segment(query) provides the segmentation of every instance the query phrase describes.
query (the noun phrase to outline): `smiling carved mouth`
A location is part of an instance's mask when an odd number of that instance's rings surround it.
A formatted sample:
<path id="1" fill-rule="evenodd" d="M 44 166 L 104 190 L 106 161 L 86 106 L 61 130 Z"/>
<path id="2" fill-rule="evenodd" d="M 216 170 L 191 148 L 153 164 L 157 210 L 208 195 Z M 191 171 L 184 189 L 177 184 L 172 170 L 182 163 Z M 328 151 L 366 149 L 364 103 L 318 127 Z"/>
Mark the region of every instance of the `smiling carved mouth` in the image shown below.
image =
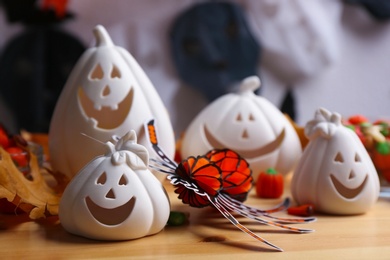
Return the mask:
<path id="1" fill-rule="evenodd" d="M 134 91 L 132 87 L 128 94 L 123 101 L 116 105 L 110 107 L 106 106 L 102 107 L 96 107 L 96 105 L 84 92 L 82 88 L 79 88 L 78 95 L 78 99 L 80 106 L 84 113 L 88 118 L 94 118 L 97 123 L 97 127 L 104 129 L 113 129 L 123 124 L 124 120 L 128 117 L 132 104 L 134 95 Z"/>
<path id="2" fill-rule="evenodd" d="M 250 159 L 268 154 L 274 151 L 279 148 L 285 137 L 285 129 L 283 129 L 279 135 L 272 141 L 265 145 L 259 148 L 253 149 L 232 149 L 246 159 Z M 220 149 L 228 148 L 231 149 L 227 146 L 223 144 L 213 135 L 212 134 L 204 124 L 204 130 L 206 138 L 209 143 L 213 148 Z"/>
<path id="3" fill-rule="evenodd" d="M 89 196 L 85 198 L 85 199 L 87 206 L 88 209 L 94 218 L 98 221 L 103 224 L 112 226 L 113 225 L 117 225 L 123 223 L 130 215 L 134 207 L 136 199 L 135 197 L 132 197 L 128 202 L 121 206 L 111 209 L 103 208 L 92 201 L 92 200 Z"/>
<path id="4" fill-rule="evenodd" d="M 338 193 L 342 196 L 347 199 L 351 199 L 356 197 L 357 195 L 361 193 L 367 182 L 368 177 L 367 174 L 364 180 L 358 187 L 351 189 L 344 186 L 336 177 L 331 174 L 330 177 L 333 184 Z"/>

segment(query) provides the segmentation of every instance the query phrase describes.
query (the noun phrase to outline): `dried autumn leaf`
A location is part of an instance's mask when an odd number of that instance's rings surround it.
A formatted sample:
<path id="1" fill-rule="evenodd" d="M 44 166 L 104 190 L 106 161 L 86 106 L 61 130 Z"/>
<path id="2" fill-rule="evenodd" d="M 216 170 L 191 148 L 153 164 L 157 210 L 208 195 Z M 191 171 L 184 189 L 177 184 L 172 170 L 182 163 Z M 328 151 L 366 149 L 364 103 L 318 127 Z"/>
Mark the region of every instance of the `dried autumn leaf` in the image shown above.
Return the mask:
<path id="1" fill-rule="evenodd" d="M 5 198 L 28 214 L 31 219 L 37 219 L 46 217 L 48 215 L 57 215 L 59 203 L 62 193 L 68 181 L 65 177 L 59 174 L 49 173 L 53 176 L 58 184 L 54 187 L 49 186 L 43 174 L 49 174 L 48 171 L 39 167 L 37 157 L 29 150 L 30 158 L 30 167 L 32 180 L 27 179 L 18 169 L 13 162 L 9 154 L 0 146 L 0 198 Z"/>

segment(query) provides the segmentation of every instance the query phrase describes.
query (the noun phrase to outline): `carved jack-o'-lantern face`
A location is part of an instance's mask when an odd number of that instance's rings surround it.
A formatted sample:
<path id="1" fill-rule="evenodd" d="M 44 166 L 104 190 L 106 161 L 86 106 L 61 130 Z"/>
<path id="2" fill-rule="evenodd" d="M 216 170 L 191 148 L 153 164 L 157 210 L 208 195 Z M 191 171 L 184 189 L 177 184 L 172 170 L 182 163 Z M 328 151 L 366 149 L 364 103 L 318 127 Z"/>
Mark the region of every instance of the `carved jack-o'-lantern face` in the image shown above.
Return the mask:
<path id="1" fill-rule="evenodd" d="M 132 215 L 143 209 L 139 205 L 149 199 L 150 194 L 139 188 L 147 184 L 142 183 L 135 172 L 131 170 L 127 164 L 120 157 L 125 158 L 132 155 L 124 154 L 118 155 L 114 154 L 112 155 L 121 159 L 113 165 L 113 161 L 118 159 L 107 158 L 100 163 L 92 172 L 89 179 L 83 185 L 83 190 L 77 200 L 82 205 L 80 210 L 92 221 L 95 220 L 102 225 L 115 226 L 127 226 L 126 221 L 131 219 Z M 142 170 L 146 170 L 145 165 Z"/>
<path id="2" fill-rule="evenodd" d="M 227 148 L 234 150 L 246 159 L 255 159 L 271 153 L 279 149 L 285 138 L 285 128 L 281 127 L 278 133 L 274 134 L 267 123 L 267 119 L 259 113 L 257 111 L 258 108 L 252 104 L 239 104 L 246 101 L 243 100 L 238 102 L 237 107 L 242 108 L 242 110 L 227 114 L 225 119 L 219 126 L 212 123 L 216 121 L 211 121 L 204 124 L 204 132 L 206 140 L 212 147 L 220 149 Z M 259 129 L 263 129 L 261 134 L 259 133 Z M 268 135 L 264 132 L 269 132 Z M 228 131 L 225 129 L 231 129 Z M 232 132 L 236 134 L 231 134 Z"/>
<path id="3" fill-rule="evenodd" d="M 123 60 L 114 53 L 113 55 L 107 56 L 113 59 L 107 62 L 107 58 L 103 59 L 98 63 L 85 66 L 91 69 L 81 81 L 81 87 L 79 88 L 78 95 L 79 105 L 82 112 L 86 117 L 96 120 L 96 127 L 106 129 L 113 129 L 122 125 L 130 112 L 133 101 L 134 93 L 134 89 L 128 85 L 132 80 L 130 76 L 131 74 Z"/>
<path id="4" fill-rule="evenodd" d="M 136 197 L 131 195 L 128 191 L 127 193 L 129 182 L 128 178 L 125 173 L 121 174 L 103 172 L 101 175 L 97 176 L 96 182 L 92 184 L 95 192 L 86 196 L 85 200 L 88 210 L 95 219 L 101 223 L 107 225 L 117 225 L 125 221 L 131 214 L 136 201 Z M 94 201 L 102 201 L 105 203 L 97 203 Z M 127 196 L 120 196 L 122 195 L 129 195 Z"/>
<path id="5" fill-rule="evenodd" d="M 337 168 L 330 175 L 331 180 L 333 185 L 335 189 L 343 198 L 348 199 L 352 199 L 359 195 L 364 189 L 368 179 L 368 174 L 363 172 L 366 171 L 365 167 L 361 167 L 363 162 L 357 152 L 355 155 L 351 154 L 353 161 L 346 161 L 352 159 L 348 157 L 344 159 L 344 157 L 340 151 L 334 159 L 334 168 Z M 338 177 L 336 173 L 344 172 L 345 172 L 344 176 Z M 353 166 L 349 169 L 341 169 L 346 167 L 343 165 Z M 357 171 L 361 171 L 363 170 L 362 174 L 357 174 L 356 170 Z M 354 164 L 357 167 L 353 167 Z"/>
<path id="6" fill-rule="evenodd" d="M 324 109 L 319 109 L 314 120 L 310 121 L 306 126 L 305 131 L 310 141 L 304 152 L 295 172 L 292 181 L 291 188 L 293 196 L 299 204 L 312 203 L 318 211 L 333 214 L 358 214 L 366 212 L 376 200 L 379 194 L 379 180 L 374 166 L 367 152 L 355 133 L 341 124 L 341 117 L 337 113 L 333 114 Z"/>
<path id="7" fill-rule="evenodd" d="M 345 200 L 345 201 L 357 199 L 361 196 L 364 196 L 365 191 L 367 184 L 370 180 L 369 174 L 370 170 L 365 161 L 370 158 L 364 156 L 367 154 L 362 155 L 360 150 L 353 150 L 351 144 L 351 140 L 341 135 L 335 135 L 330 139 L 328 140 L 327 151 L 323 158 L 323 164 L 319 171 L 319 175 L 323 175 L 325 178 L 329 178 L 329 186 L 325 185 L 325 180 L 323 187 L 319 188 L 324 190 L 327 193 L 335 193 L 335 196 L 338 196 L 340 200 Z"/>
<path id="8" fill-rule="evenodd" d="M 271 167 L 276 169 L 280 172 L 286 174 L 292 169 L 301 154 L 301 146 L 297 135 L 291 124 L 279 110 L 267 100 L 254 94 L 253 91 L 259 87 L 260 81 L 256 76 L 245 79 L 240 88 L 240 93 L 225 95 L 216 100 L 203 110 L 193 121 L 186 131 L 183 140 L 181 150 L 183 158 L 193 155 L 203 154 L 208 151 L 215 148 L 220 149 L 227 148 L 235 151 L 248 161 L 253 172 L 255 181 L 259 173 L 266 170 Z"/>
<path id="9" fill-rule="evenodd" d="M 95 158 L 75 176 L 65 190 L 60 203 L 59 214 L 60 220 L 65 229 L 72 233 L 94 239 L 111 240 L 134 239 L 159 232 L 165 225 L 169 215 L 170 207 L 166 192 L 160 183 L 147 168 L 149 157 L 146 148 L 136 143 L 136 136 L 135 131 L 131 131 L 116 142 L 106 142 L 110 150 L 106 155 Z"/>

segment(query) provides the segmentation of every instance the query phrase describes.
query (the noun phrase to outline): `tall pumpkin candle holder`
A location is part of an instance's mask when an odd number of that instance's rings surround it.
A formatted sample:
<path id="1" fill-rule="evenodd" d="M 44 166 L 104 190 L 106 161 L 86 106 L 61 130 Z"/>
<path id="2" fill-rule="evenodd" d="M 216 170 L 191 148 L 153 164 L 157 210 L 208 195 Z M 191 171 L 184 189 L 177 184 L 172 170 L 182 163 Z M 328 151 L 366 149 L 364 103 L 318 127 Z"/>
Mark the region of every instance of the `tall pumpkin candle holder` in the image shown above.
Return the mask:
<path id="1" fill-rule="evenodd" d="M 91 160 L 104 152 L 104 148 L 98 143 L 86 137 L 81 133 L 105 143 L 114 135 L 122 136 L 131 129 L 135 130 L 139 138 L 140 143 L 148 148 L 143 129 L 143 123 L 152 117 L 158 120 L 161 145 L 169 156 L 174 156 L 175 144 L 173 129 L 166 109 L 157 92 L 144 72 L 135 59 L 124 49 L 115 45 L 103 26 L 99 25 L 93 30 L 96 40 L 96 46 L 86 50 L 75 66 L 61 94 L 52 117 L 49 133 L 49 148 L 52 168 L 56 171 L 61 172 L 69 177 L 73 177 L 85 165 Z"/>

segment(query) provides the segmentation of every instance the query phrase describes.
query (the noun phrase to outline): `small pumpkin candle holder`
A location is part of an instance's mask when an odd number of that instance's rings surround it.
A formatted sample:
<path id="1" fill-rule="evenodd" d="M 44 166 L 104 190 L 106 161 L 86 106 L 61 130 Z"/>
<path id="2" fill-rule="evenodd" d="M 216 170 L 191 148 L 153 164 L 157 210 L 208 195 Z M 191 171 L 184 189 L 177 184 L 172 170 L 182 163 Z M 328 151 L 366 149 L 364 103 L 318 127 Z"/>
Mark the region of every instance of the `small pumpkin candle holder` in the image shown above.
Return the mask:
<path id="1" fill-rule="evenodd" d="M 160 232 L 166 224 L 170 213 L 170 204 L 165 190 L 160 182 L 148 169 L 149 157 L 148 151 L 144 146 L 137 144 L 136 132 L 132 130 L 116 141 L 106 142 L 107 153 L 97 157 L 87 164 L 72 180 L 66 188 L 60 202 L 59 209 L 59 216 L 61 224 L 68 232 L 88 238 L 100 240 L 126 240 L 139 238 Z"/>
<path id="2" fill-rule="evenodd" d="M 380 187 L 377 172 L 368 153 L 356 134 L 349 128 L 342 124 L 341 116 L 337 113 L 332 113 L 325 109 L 321 108 L 316 111 L 314 119 L 308 122 L 305 127 L 305 134 L 309 138 L 309 142 L 303 153 L 292 178 L 291 189 L 293 197 L 299 205 L 308 204 L 314 205 L 316 211 L 332 214 L 342 215 L 361 214 L 369 210 L 378 199 Z"/>
<path id="3" fill-rule="evenodd" d="M 302 152 L 301 144 L 298 136 L 292 124 L 281 111 L 266 99 L 255 94 L 254 91 L 260 87 L 260 80 L 256 75 L 243 80 L 239 88 L 238 93 L 232 93 L 224 95 L 212 102 L 204 109 L 200 112 L 185 131 L 181 145 L 181 157 L 186 158 L 192 155 L 201 155 L 212 149 L 223 149 L 225 148 L 233 150 L 248 161 L 253 172 L 253 178 L 257 180 L 259 173 L 265 171 L 269 168 L 273 168 L 284 175 L 291 171 L 300 157 Z"/>

